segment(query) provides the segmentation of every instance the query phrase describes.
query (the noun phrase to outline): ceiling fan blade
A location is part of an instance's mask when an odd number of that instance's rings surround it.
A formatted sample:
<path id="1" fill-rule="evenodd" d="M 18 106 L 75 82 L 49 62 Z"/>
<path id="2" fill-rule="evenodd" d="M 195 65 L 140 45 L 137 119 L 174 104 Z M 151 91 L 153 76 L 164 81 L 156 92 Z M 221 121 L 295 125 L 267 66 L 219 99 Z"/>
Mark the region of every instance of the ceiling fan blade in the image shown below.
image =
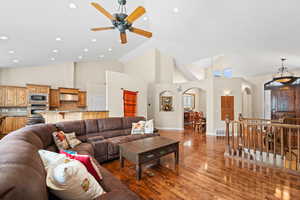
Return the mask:
<path id="1" fill-rule="evenodd" d="M 139 7 L 134 10 L 125 20 L 131 24 L 137 19 L 139 18 L 144 14 L 145 14 L 146 11 L 144 7 L 139 6 Z"/>
<path id="2" fill-rule="evenodd" d="M 126 44 L 127 42 L 127 37 L 126 33 L 120 33 L 121 41 L 122 44 Z"/>
<path id="3" fill-rule="evenodd" d="M 134 27 L 130 29 L 130 31 L 143 36 L 149 38 L 153 37 L 152 36 L 152 33 L 141 29 L 135 28 Z"/>
<path id="4" fill-rule="evenodd" d="M 110 30 L 116 28 L 114 27 L 102 27 L 100 28 L 92 28 L 91 31 L 97 31 Z"/>
<path id="5" fill-rule="evenodd" d="M 111 20 L 116 20 L 116 18 L 114 17 L 107 11 L 101 6 L 97 3 L 94 2 L 90 4 L 93 6 L 104 15 L 110 19 Z"/>

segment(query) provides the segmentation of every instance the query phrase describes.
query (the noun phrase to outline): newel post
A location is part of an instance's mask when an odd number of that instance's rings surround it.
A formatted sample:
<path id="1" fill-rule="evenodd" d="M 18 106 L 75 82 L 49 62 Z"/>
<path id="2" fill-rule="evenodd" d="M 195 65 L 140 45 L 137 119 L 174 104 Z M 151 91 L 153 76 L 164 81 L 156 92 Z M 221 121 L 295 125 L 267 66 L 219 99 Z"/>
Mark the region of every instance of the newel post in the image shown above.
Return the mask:
<path id="1" fill-rule="evenodd" d="M 230 146 L 230 120 L 229 115 L 226 115 L 225 124 L 226 122 L 226 144 L 227 142 L 226 147 L 226 153 L 229 155 L 231 155 Z"/>

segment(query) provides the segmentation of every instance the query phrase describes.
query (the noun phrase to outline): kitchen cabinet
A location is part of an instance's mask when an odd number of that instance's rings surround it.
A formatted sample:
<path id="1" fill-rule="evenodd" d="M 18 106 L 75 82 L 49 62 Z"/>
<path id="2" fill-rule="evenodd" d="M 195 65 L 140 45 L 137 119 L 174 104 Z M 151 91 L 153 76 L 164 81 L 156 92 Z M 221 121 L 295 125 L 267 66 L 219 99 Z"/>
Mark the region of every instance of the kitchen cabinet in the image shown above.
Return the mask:
<path id="1" fill-rule="evenodd" d="M 0 107 L 26 107 L 27 105 L 27 97 L 28 99 L 27 93 L 27 89 L 24 87 L 6 86 L 0 86 Z"/>
<path id="2" fill-rule="evenodd" d="M 2 134 L 7 134 L 23 127 L 25 127 L 25 126 L 27 122 L 27 117 L 7 117 L 3 120 L 1 130 Z"/>
<path id="3" fill-rule="evenodd" d="M 78 107 L 86 107 L 87 105 L 87 95 L 85 94 L 88 94 L 84 91 L 80 91 L 78 95 L 78 100 L 79 98 L 78 103 Z"/>
<path id="4" fill-rule="evenodd" d="M 4 107 L 6 102 L 6 88 L 1 86 L 0 89 L 0 107 Z"/>
<path id="5" fill-rule="evenodd" d="M 17 97 L 16 94 L 16 87 L 6 87 L 6 99 L 5 106 L 8 107 L 12 107 L 16 106 L 16 101 Z"/>
<path id="6" fill-rule="evenodd" d="M 55 108 L 60 107 L 60 94 L 59 90 L 53 89 L 51 89 L 50 92 L 50 106 L 51 108 Z"/>
<path id="7" fill-rule="evenodd" d="M 49 94 L 50 92 L 50 86 L 44 85 L 43 85 L 27 84 L 26 87 L 27 85 L 28 93 L 31 94 Z"/>
<path id="8" fill-rule="evenodd" d="M 78 89 L 70 88 L 59 88 L 60 95 L 61 94 L 78 94 L 79 92 L 79 90 Z"/>
<path id="9" fill-rule="evenodd" d="M 27 90 L 26 88 L 25 88 L 20 87 L 16 88 L 16 106 L 19 107 L 25 107 L 29 104 L 27 102 L 28 97 Z"/>

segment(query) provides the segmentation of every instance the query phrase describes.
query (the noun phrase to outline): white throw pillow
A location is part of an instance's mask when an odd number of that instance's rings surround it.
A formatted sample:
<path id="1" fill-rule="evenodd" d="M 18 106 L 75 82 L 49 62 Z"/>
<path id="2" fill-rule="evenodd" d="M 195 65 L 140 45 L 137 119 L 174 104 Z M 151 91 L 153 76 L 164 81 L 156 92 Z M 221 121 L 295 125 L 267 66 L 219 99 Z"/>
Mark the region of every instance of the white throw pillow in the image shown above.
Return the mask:
<path id="1" fill-rule="evenodd" d="M 144 134 L 145 128 L 145 121 L 140 121 L 137 123 L 132 123 L 132 129 L 131 134 Z"/>
<path id="2" fill-rule="evenodd" d="M 144 130 L 145 134 L 153 134 L 154 132 L 154 126 L 153 119 L 151 120 L 149 120 L 145 122 L 145 132 Z"/>
<path id="3" fill-rule="evenodd" d="M 52 165 L 57 165 L 64 162 L 65 159 L 67 158 L 66 155 L 44 150 L 39 150 L 38 152 L 41 158 L 43 163 L 46 170 L 47 172 L 49 168 Z"/>
<path id="4" fill-rule="evenodd" d="M 96 180 L 87 170 L 83 164 L 76 160 L 70 159 L 65 159 L 64 163 L 61 163 L 57 165 L 51 165 L 48 171 L 46 181 L 47 185 L 50 189 L 50 191 L 58 197 L 62 199 L 69 200 L 91 200 L 95 199 L 106 192 L 102 188 Z"/>
<path id="5" fill-rule="evenodd" d="M 72 133 L 65 133 L 66 139 L 70 147 L 73 148 L 82 143 L 81 141 L 76 138 L 76 134 L 74 132 Z"/>

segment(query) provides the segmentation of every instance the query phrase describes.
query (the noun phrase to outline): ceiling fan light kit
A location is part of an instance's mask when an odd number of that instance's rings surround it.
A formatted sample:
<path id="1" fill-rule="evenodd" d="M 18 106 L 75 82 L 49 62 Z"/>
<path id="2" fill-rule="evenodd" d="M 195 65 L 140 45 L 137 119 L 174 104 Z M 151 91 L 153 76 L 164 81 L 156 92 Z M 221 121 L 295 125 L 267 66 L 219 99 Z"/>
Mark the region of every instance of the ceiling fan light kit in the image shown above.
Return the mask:
<path id="1" fill-rule="evenodd" d="M 142 16 L 146 13 L 146 11 L 144 7 L 140 6 L 133 11 L 130 15 L 127 15 L 126 10 L 126 5 L 127 1 L 125 0 L 118 0 L 119 7 L 118 8 L 118 13 L 116 13 L 112 15 L 108 12 L 101 6 L 97 3 L 94 2 L 90 4 L 93 6 L 100 12 L 104 15 L 111 20 L 113 26 L 111 27 L 94 28 L 90 30 L 93 31 L 101 31 L 105 30 L 118 29 L 120 33 L 121 43 L 126 45 L 127 41 L 127 37 L 126 32 L 127 30 L 134 33 L 145 37 L 150 38 L 152 37 L 152 33 L 141 29 L 135 28 L 132 26 L 133 22 L 140 18 Z"/>

